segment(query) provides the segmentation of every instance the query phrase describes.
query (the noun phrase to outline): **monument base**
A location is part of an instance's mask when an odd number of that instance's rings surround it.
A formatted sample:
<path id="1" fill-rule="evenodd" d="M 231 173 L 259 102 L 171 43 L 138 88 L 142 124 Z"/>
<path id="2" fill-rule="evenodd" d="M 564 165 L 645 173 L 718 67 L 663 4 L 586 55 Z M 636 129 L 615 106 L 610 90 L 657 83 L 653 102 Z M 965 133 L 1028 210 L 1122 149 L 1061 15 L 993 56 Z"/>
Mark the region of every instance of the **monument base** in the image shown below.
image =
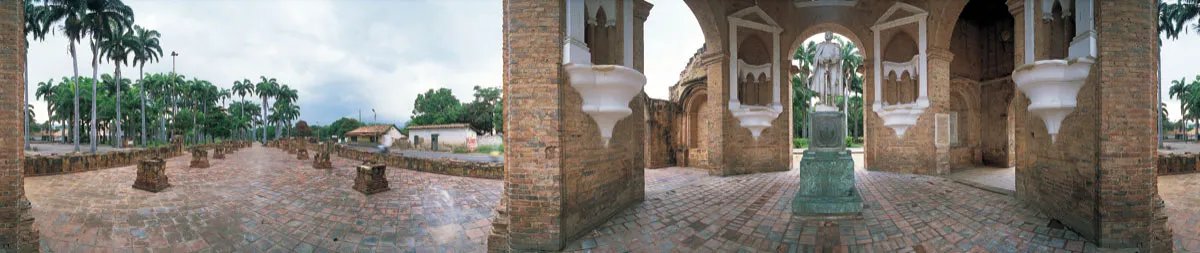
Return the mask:
<path id="1" fill-rule="evenodd" d="M 809 149 L 805 151 L 800 164 L 800 179 L 799 190 L 792 201 L 792 210 L 794 215 L 835 217 L 856 216 L 861 213 L 862 205 L 862 198 L 860 193 L 855 187 L 854 162 L 850 151 L 846 149 L 845 140 L 845 115 L 839 112 L 818 111 L 810 115 L 812 137 Z"/>
<path id="2" fill-rule="evenodd" d="M 862 198 L 860 192 L 854 187 L 854 164 L 850 151 L 843 150 L 838 152 L 826 151 L 806 151 L 801 161 L 800 170 L 800 189 L 795 196 L 792 203 L 793 214 L 797 215 L 814 216 L 818 215 L 826 216 L 856 215 L 861 213 L 862 205 Z"/>

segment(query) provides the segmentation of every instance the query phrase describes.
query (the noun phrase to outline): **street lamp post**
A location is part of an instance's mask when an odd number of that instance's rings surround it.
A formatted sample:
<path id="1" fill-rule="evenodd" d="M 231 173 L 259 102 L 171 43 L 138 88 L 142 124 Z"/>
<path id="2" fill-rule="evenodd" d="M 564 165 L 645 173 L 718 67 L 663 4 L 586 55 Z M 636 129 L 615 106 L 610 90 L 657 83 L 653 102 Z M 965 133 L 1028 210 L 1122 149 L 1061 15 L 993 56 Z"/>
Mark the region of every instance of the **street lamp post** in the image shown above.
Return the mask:
<path id="1" fill-rule="evenodd" d="M 371 110 L 373 114 L 373 125 L 376 124 L 377 124 L 377 116 L 376 112 L 374 108 L 371 109 Z"/>

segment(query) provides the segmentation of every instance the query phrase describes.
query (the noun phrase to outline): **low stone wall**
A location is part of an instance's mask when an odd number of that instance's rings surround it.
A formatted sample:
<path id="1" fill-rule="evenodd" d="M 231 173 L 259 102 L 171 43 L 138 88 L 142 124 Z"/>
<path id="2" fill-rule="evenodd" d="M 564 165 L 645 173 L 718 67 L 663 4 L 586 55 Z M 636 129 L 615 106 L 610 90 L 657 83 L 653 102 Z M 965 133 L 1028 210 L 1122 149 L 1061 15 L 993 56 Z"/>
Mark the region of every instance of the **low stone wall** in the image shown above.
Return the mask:
<path id="1" fill-rule="evenodd" d="M 184 147 L 176 145 L 123 151 L 118 151 L 96 154 L 86 153 L 25 156 L 23 171 L 25 177 L 67 174 L 111 168 L 136 165 L 140 160 L 158 157 L 165 159 L 185 154 L 184 150 L 196 147 L 210 149 L 216 145 L 227 144 L 223 143 L 205 144 L 188 147 Z"/>
<path id="2" fill-rule="evenodd" d="M 490 179 L 502 179 L 504 175 L 503 163 L 473 162 L 454 159 L 437 159 L 413 157 L 391 154 L 386 155 L 352 148 L 343 144 L 338 144 L 329 147 L 331 154 L 348 159 L 363 161 L 369 160 L 385 164 L 391 168 L 400 168 L 418 171 L 448 175 Z M 301 147 L 316 152 L 321 148 L 318 144 L 299 139 L 277 140 L 269 146 L 276 147 Z"/>
<path id="3" fill-rule="evenodd" d="M 1197 160 L 1200 159 L 1200 154 L 1193 154 L 1189 153 L 1181 154 L 1177 154 L 1159 153 L 1157 160 L 1157 175 L 1166 175 L 1192 173 L 1200 171 L 1197 167 Z"/>

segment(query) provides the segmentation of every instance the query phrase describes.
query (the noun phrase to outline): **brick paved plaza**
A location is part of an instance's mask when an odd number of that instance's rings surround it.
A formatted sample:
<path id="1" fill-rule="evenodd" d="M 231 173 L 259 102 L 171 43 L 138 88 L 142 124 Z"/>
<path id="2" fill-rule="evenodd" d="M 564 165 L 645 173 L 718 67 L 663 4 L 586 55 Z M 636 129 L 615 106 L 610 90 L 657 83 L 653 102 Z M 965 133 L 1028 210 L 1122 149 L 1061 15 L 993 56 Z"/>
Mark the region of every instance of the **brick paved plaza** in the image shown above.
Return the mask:
<path id="1" fill-rule="evenodd" d="M 492 214 L 502 188 L 502 181 L 449 176 L 389 168 L 388 177 L 392 190 L 365 197 L 352 189 L 354 161 L 333 156 L 334 170 L 317 170 L 280 150 L 257 146 L 233 153 L 206 169 L 188 169 L 186 155 L 167 160 L 167 170 L 172 186 L 156 194 L 130 188 L 135 176 L 135 166 L 63 175 L 26 178 L 26 188 L 42 238 L 42 249 L 57 252 L 82 252 L 135 249 L 224 252 L 233 251 L 319 251 L 350 252 L 354 251 L 483 252 Z M 1051 227 L 1049 219 L 1010 197 L 977 189 L 937 177 L 858 170 L 859 186 L 867 203 L 861 220 L 824 221 L 791 216 L 791 197 L 797 191 L 798 173 L 794 171 L 726 177 L 708 176 L 703 170 L 688 168 L 646 170 L 646 201 L 620 213 L 579 240 L 567 244 L 566 251 L 593 250 L 608 252 L 785 251 L 824 247 L 881 252 L 905 251 L 936 252 L 979 250 L 996 252 L 1069 250 L 1092 251 L 1097 247 L 1070 231 Z M 1200 199 L 1193 194 L 1200 182 L 1200 174 L 1161 176 L 1160 187 L 1171 217 L 1177 251 L 1200 251 Z"/>

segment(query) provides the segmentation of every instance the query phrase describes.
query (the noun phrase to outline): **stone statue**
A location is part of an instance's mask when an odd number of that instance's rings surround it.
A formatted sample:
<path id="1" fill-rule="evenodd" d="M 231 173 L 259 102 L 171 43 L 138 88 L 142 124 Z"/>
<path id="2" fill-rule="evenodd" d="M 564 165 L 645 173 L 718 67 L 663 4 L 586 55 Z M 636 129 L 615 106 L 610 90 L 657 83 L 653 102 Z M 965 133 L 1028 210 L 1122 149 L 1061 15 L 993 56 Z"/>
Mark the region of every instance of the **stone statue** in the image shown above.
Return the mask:
<path id="1" fill-rule="evenodd" d="M 825 41 L 815 46 L 814 64 L 815 66 L 812 78 L 809 84 L 809 88 L 819 95 L 817 103 L 814 107 L 814 111 L 837 111 L 837 105 L 833 104 L 836 96 L 842 96 L 845 92 L 845 85 L 841 77 L 842 73 L 841 65 L 842 61 L 841 46 L 837 43 L 833 42 L 833 32 L 825 32 Z"/>

